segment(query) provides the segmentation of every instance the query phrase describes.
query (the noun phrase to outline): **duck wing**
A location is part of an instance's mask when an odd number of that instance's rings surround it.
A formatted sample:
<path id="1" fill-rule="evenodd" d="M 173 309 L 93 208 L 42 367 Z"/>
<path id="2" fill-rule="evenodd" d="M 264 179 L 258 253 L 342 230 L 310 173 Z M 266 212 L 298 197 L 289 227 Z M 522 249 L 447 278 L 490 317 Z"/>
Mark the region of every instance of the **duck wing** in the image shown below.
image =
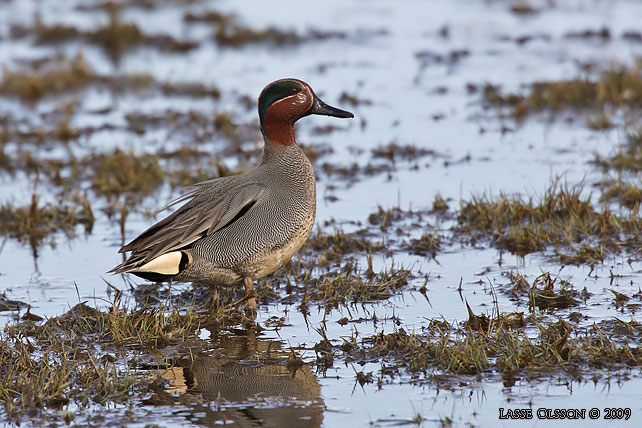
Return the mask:
<path id="1" fill-rule="evenodd" d="M 266 188 L 258 182 L 246 182 L 240 183 L 234 179 L 239 177 L 227 177 L 196 184 L 192 190 L 164 207 L 160 211 L 167 209 L 182 202 L 186 202 L 173 213 L 155 224 L 146 230 L 142 234 L 119 250 L 120 253 L 131 251 L 132 253 L 127 261 L 111 270 L 112 273 L 121 273 L 142 265 L 159 256 L 188 246 L 198 240 L 214 233 L 230 225 L 246 214 L 251 208 L 266 192 Z"/>

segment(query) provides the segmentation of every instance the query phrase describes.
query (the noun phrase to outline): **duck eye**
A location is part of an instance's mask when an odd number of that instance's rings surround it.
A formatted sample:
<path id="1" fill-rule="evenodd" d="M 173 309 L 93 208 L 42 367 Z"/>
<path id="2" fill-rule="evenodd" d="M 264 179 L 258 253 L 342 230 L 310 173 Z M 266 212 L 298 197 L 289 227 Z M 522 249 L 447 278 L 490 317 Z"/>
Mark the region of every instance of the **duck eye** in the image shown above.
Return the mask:
<path id="1" fill-rule="evenodd" d="M 301 88 L 297 87 L 293 87 L 291 90 L 291 91 L 293 94 L 301 92 Z"/>

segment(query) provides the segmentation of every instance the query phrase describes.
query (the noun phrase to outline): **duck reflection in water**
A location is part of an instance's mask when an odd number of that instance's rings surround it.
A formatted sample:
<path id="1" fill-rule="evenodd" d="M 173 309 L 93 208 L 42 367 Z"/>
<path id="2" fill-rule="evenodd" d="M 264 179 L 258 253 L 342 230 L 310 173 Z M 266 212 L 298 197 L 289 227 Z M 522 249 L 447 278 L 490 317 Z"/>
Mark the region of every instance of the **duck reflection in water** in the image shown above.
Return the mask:
<path id="1" fill-rule="evenodd" d="M 299 363 L 292 363 L 292 351 L 283 350 L 281 342 L 256 339 L 255 337 L 234 337 L 220 338 L 220 356 L 197 356 L 191 361 L 180 361 L 178 365 L 164 372 L 160 381 L 166 387 L 157 389 L 155 396 L 148 404 L 182 404 L 194 410 L 183 415 L 193 423 L 206 426 L 220 426 L 222 420 L 226 426 L 249 427 L 321 427 L 324 405 L 320 395 L 320 384 L 308 365 Z"/>

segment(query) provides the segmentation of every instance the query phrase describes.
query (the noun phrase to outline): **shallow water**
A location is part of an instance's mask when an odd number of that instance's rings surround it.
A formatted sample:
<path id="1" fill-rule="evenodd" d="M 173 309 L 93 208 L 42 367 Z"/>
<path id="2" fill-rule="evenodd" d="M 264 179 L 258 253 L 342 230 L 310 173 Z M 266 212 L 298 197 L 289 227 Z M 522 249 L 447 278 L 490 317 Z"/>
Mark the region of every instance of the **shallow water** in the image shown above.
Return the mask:
<path id="1" fill-rule="evenodd" d="M 546 120 L 545 115 L 517 124 L 483 108 L 480 93 L 468 93 L 466 85 L 500 84 L 504 90 L 516 90 L 533 81 L 581 76 L 581 63 L 630 62 L 642 53 L 642 44 L 622 39 L 623 31 L 637 30 L 642 19 L 642 4 L 632 1 L 576 1 L 550 6 L 548 2 L 534 3 L 540 12 L 525 17 L 512 13 L 507 1 L 407 1 L 387 2 L 329 1 L 302 5 L 298 2 L 279 3 L 278 12 L 271 3 L 222 1 L 179 4 L 164 2 L 155 9 L 125 8 L 121 18 L 137 23 L 144 32 L 198 41 L 201 46 L 182 55 L 144 47 L 127 52 L 115 66 L 97 46 L 74 41 L 58 45 L 34 46 L 29 39 L 11 39 L 10 24 L 31 24 L 37 11 L 44 24 L 64 23 L 86 29 L 106 22 L 106 14 L 99 10 L 79 10 L 73 2 L 14 0 L 0 3 L 0 64 L 14 70 L 19 62 L 61 52 L 72 58 L 80 52 L 96 71 L 105 74 L 148 73 L 160 81 L 214 84 L 223 92 L 219 100 L 130 93 L 114 95 L 94 87 L 67 97 L 78 105 L 71 126 L 113 125 L 114 129 L 94 133 L 71 146 L 76 154 L 110 151 L 117 147 L 154 153 L 190 144 L 190 136 L 163 126 L 139 136 L 126 128 L 125 113 L 161 113 L 169 108 L 183 112 L 194 110 L 208 116 L 229 110 L 243 123 L 255 121 L 255 110 L 241 107 L 240 96 L 255 98 L 267 82 L 289 75 L 307 81 L 327 103 L 353 111 L 356 119 L 347 122 L 323 117 L 306 118 L 297 125 L 297 140 L 305 144 L 329 144 L 335 152 L 319 161 L 339 165 L 368 165 L 370 150 L 393 142 L 434 150 L 438 155 L 394 163 L 391 173 L 358 176 L 355 183 L 319 171 L 317 224 L 334 219 L 348 230 L 351 222 L 364 222 L 377 207 L 428 208 L 438 193 L 456 210 L 459 200 L 481 193 L 543 194 L 553 178 L 560 176 L 569 183 L 594 183 L 601 175 L 590 163 L 596 153 L 608 156 L 624 138 L 619 131 L 596 132 L 586 129 L 582 115 L 572 122 Z M 426 425 L 437 424 L 447 416 L 457 426 L 513 426 L 519 422 L 498 420 L 498 408 L 551 407 L 584 408 L 631 407 L 633 417 L 621 425 L 632 426 L 642 420 L 638 378 L 611 380 L 611 384 L 569 381 L 555 377 L 534 381 L 523 379 L 506 388 L 500 378 L 469 378 L 416 384 L 404 373 L 387 383 L 358 385 L 355 372 L 379 372 L 380 362 L 356 366 L 337 361 L 325 374 L 315 373 L 313 345 L 321 339 L 314 329 L 324 321 L 323 307 L 304 319 L 296 303 L 261 305 L 257 320 L 260 324 L 285 313 L 287 325 L 275 331 L 268 328 L 257 340 L 304 348 L 305 375 L 319 390 L 316 397 L 296 401 L 260 399 L 250 395 L 214 405 L 206 395 L 164 407 L 135 403 L 132 414 L 118 406 L 102 416 L 134 426 L 156 423 L 163 426 L 214 425 L 224 418 L 242 426 L 255 418 L 273 421 L 261 412 L 267 408 L 279 416 L 269 426 L 280 426 L 279 417 L 296 407 L 310 426 L 393 426 L 421 414 Z M 485 248 L 452 248 L 432 260 L 399 252 L 393 261 L 429 275 L 427 300 L 417 290 L 424 281 L 421 273 L 405 291 L 382 303 L 336 309 L 327 316 L 327 336 L 338 343 L 356 328 L 362 336 L 397 328 L 391 317 L 398 317 L 406 330 L 420 329 L 427 319 L 467 320 L 466 300 L 475 313 L 488 313 L 494 308 L 492 288 L 500 290 L 508 281 L 501 274 L 516 269 L 531 280 L 544 271 L 558 272 L 578 290 L 586 287 L 595 296 L 580 308 L 588 324 L 617 317 L 627 321 L 635 314 L 615 308 L 609 287 L 630 294 L 638 291 L 639 265 L 611 259 L 589 275 L 589 267 L 559 267 L 537 254 L 522 259 Z M 106 201 L 95 198 L 93 233 L 70 240 L 56 235 L 56 247 L 42 246 L 35 261 L 29 248 L 11 239 L 0 242 L 0 292 L 31 305 L 33 312 L 47 317 L 61 314 L 80 300 L 105 308 L 110 300 L 105 280 L 128 293 L 125 281 L 104 273 L 119 262 L 121 239 L 118 223 L 99 211 Z M 309 29 L 344 32 L 346 37 L 307 41 L 295 46 L 252 45 L 241 48 L 219 48 L 206 24 L 184 22 L 183 13 L 210 10 L 233 12 L 254 29 L 271 25 L 305 34 Z M 61 103 L 60 98 L 46 98 L 32 106 L 3 96 L 0 112 L 37 124 Z M 0 202 L 29 203 L 33 176 L 1 174 Z M 142 203 L 152 211 L 179 194 L 165 185 Z M 131 239 L 151 223 L 139 212 L 127 217 L 126 238 Z M 568 39 L 566 33 L 609 28 L 611 39 Z M 527 302 L 516 304 L 499 291 L 496 303 L 501 312 L 528 311 Z M 381 321 L 342 325 L 335 322 L 345 316 L 370 318 L 374 312 Z M 353 107 L 339 102 L 342 92 L 370 101 Z M 198 145 L 216 156 L 222 152 L 221 140 Z M 340 129 L 326 135 L 314 133 L 314 126 L 336 125 Z M 375 255 L 375 268 L 391 265 L 393 258 Z M 557 310 L 549 319 L 566 316 L 571 310 Z M 609 269 L 624 276 L 611 284 Z M 241 368 L 247 355 L 230 357 Z M 515 40 L 526 35 L 534 39 L 520 44 Z M 258 132 L 249 147 L 260 147 Z M 20 149 L 8 141 L 6 152 Z M 455 59 L 450 52 L 467 51 Z M 48 157 L 66 155 L 63 149 Z M 604 424 L 602 418 L 588 424 Z"/>

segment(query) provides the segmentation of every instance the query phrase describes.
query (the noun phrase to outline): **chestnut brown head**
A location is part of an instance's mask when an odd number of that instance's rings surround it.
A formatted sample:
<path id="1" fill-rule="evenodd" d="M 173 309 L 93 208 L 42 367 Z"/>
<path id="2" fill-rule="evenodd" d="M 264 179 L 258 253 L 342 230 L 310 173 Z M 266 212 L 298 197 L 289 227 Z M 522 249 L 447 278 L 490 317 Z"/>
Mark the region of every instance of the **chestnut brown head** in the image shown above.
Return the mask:
<path id="1" fill-rule="evenodd" d="M 351 113 L 328 105 L 319 99 L 308 84 L 300 80 L 294 79 L 282 79 L 271 83 L 264 88 L 259 97 L 258 106 L 261 128 L 264 134 L 271 140 L 283 140 L 282 133 L 291 132 L 292 125 L 302 117 L 314 114 L 345 118 L 351 118 L 355 116 Z M 273 141 L 281 144 L 290 145 L 290 141 Z"/>

